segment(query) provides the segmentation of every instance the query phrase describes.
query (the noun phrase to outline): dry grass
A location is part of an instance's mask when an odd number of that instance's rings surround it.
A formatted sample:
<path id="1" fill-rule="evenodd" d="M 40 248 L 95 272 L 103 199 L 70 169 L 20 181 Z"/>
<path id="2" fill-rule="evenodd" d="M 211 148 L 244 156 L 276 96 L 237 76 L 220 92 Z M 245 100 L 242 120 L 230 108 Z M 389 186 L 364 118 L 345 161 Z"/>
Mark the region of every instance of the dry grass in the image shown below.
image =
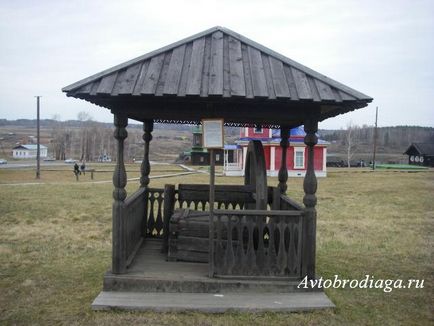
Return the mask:
<path id="1" fill-rule="evenodd" d="M 379 172 L 372 173 L 344 172 L 330 172 L 328 178 L 319 179 L 318 201 L 318 273 L 326 277 L 337 274 L 342 278 L 362 278 L 367 274 L 380 278 L 425 279 L 425 289 L 396 289 L 389 294 L 377 289 L 330 289 L 325 291 L 337 306 L 336 310 L 291 314 L 266 313 L 262 314 L 232 313 L 217 315 L 194 313 L 165 313 L 92 312 L 89 305 L 101 289 L 103 273 L 109 268 L 111 244 L 111 184 L 96 184 L 77 182 L 62 171 L 51 179 L 42 178 L 49 184 L 12 186 L 0 185 L 0 324 L 57 324 L 80 325 L 86 324 L 109 325 L 142 324 L 165 325 L 183 324 L 194 325 L 285 325 L 289 324 L 306 325 L 354 324 L 363 325 L 393 325 L 400 324 L 427 325 L 432 322 L 433 292 L 433 262 L 434 172 L 407 173 Z M 152 187 L 161 187 L 166 183 L 207 183 L 208 177 L 202 174 L 151 180 Z M 0 170 L 0 183 L 35 181 L 33 171 L 17 173 L 11 170 Z M 302 179 L 289 179 L 289 194 L 298 200 L 302 198 Z M 218 177 L 217 183 L 241 184 L 243 179 Z M 172 166 L 154 168 L 156 174 L 177 168 Z M 138 185 L 138 180 L 127 184 L 130 194 Z M 269 178 L 270 184 L 277 184 L 276 178 Z"/>

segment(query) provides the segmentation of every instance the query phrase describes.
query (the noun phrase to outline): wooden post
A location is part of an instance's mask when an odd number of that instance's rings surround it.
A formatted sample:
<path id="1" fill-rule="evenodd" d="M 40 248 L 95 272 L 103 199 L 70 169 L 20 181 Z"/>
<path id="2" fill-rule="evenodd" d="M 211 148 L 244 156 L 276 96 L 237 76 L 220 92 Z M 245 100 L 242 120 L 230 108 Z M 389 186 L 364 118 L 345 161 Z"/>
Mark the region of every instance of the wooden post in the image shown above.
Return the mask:
<path id="1" fill-rule="evenodd" d="M 308 276 L 309 279 L 315 279 L 315 266 L 316 244 L 316 223 L 317 215 L 315 206 L 317 202 L 316 192 L 317 188 L 317 180 L 314 169 L 314 147 L 317 143 L 318 139 L 316 135 L 318 127 L 318 121 L 314 119 L 310 119 L 305 122 L 304 128 L 306 133 L 304 140 L 307 147 L 307 151 L 308 155 L 307 160 L 307 168 L 303 186 L 305 194 L 303 200 L 305 207 L 304 211 L 303 232 L 302 273 L 302 277 Z"/>
<path id="2" fill-rule="evenodd" d="M 152 139 L 153 124 L 153 120 L 145 120 L 143 127 L 144 135 L 143 133 L 144 147 L 144 155 L 143 160 L 141 166 L 141 177 L 140 179 L 141 187 L 146 187 L 148 186 L 150 181 L 149 178 L 150 171 L 151 171 L 149 159 L 149 148 L 150 142 Z"/>
<path id="3" fill-rule="evenodd" d="M 36 179 L 40 179 L 40 96 L 36 96 L 37 100 L 37 144 L 36 163 Z"/>
<path id="4" fill-rule="evenodd" d="M 210 210 L 209 225 L 209 277 L 214 277 L 214 213 L 215 191 L 215 154 L 213 149 L 210 149 L 210 181 L 209 206 Z"/>
<path id="5" fill-rule="evenodd" d="M 164 198 L 163 217 L 164 218 L 163 225 L 163 237 L 164 241 L 163 245 L 162 250 L 163 253 L 167 253 L 168 249 L 169 231 L 169 227 L 170 219 L 172 216 L 174 212 L 175 202 L 175 186 L 173 185 L 166 184 L 164 189 L 164 193 L 163 198 Z"/>
<path id="6" fill-rule="evenodd" d="M 144 195 L 144 207 L 142 229 L 142 236 L 146 237 L 147 232 L 148 218 L 148 201 L 149 191 L 148 191 L 150 180 L 149 176 L 151 170 L 149 158 L 149 148 L 152 138 L 153 124 L 153 120 L 145 120 L 143 126 L 143 130 L 144 132 L 142 138 L 144 141 L 144 156 L 141 165 L 141 170 L 140 187 L 145 188 Z"/>
<path id="7" fill-rule="evenodd" d="M 287 149 L 289 145 L 288 136 L 290 128 L 286 126 L 282 126 L 280 130 L 281 136 L 281 140 L 280 144 L 282 152 L 281 161 L 281 165 L 278 174 L 278 178 L 279 182 L 278 186 L 282 194 L 285 194 L 287 189 L 288 172 L 287 169 Z"/>
<path id="8" fill-rule="evenodd" d="M 127 181 L 127 177 L 124 162 L 124 141 L 127 136 L 127 132 L 126 128 L 128 120 L 127 116 L 119 113 L 114 113 L 114 124 L 115 126 L 114 137 L 117 141 L 117 152 L 116 163 L 113 178 L 114 189 L 113 194 L 113 200 L 114 198 L 112 215 L 113 219 L 112 256 L 112 272 L 115 274 L 125 273 L 126 269 L 126 241 L 125 218 L 123 215 L 124 201 L 127 195 L 125 188 Z"/>

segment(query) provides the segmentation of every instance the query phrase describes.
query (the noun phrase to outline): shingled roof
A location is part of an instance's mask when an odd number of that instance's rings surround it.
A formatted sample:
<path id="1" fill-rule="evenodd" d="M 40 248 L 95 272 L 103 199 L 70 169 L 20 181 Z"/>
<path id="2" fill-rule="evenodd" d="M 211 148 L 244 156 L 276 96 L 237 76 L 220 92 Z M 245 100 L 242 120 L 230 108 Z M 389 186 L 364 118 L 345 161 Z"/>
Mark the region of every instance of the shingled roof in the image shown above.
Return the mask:
<path id="1" fill-rule="evenodd" d="M 297 107 L 301 104 L 311 103 L 311 106 L 321 107 L 320 120 L 366 106 L 372 98 L 323 75 L 226 28 L 215 27 L 89 77 L 63 88 L 68 96 L 80 98 L 113 110 L 125 109 L 126 101 L 134 108 L 135 113 L 130 116 L 139 120 L 152 117 L 157 120 L 168 121 L 182 119 L 182 114 L 175 117 L 144 112 L 161 105 L 175 102 L 180 103 L 219 103 L 244 105 L 257 104 L 275 104 L 280 108 L 289 109 Z M 224 119 L 241 125 L 246 123 L 245 117 Z M 278 121 L 264 119 L 265 125 L 276 126 Z M 194 123 L 199 117 L 186 115 L 185 119 Z M 271 115 L 265 109 L 266 105 L 262 105 L 262 115 Z M 206 106 L 202 106 L 202 113 L 206 110 Z M 298 123 L 303 122 L 298 118 Z"/>
<path id="2" fill-rule="evenodd" d="M 405 154 L 411 155 L 415 149 L 419 155 L 434 156 L 434 143 L 412 143 L 409 147 L 404 153 Z"/>

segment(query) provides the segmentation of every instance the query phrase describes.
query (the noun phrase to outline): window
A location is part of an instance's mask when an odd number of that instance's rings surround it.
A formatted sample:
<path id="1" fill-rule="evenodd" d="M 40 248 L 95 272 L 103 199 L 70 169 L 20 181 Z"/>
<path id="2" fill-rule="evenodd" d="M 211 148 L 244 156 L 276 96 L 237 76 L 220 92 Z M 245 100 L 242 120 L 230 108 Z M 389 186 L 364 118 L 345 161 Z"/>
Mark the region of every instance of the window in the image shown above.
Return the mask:
<path id="1" fill-rule="evenodd" d="M 294 168 L 299 169 L 303 169 L 305 166 L 304 159 L 304 155 L 305 149 L 304 147 L 302 148 L 295 148 L 294 151 Z"/>
<path id="2" fill-rule="evenodd" d="M 263 131 L 262 127 L 255 127 L 254 129 L 254 133 L 256 133 L 261 134 Z"/>
<path id="3" fill-rule="evenodd" d="M 216 154 L 216 161 L 220 161 L 220 154 Z"/>

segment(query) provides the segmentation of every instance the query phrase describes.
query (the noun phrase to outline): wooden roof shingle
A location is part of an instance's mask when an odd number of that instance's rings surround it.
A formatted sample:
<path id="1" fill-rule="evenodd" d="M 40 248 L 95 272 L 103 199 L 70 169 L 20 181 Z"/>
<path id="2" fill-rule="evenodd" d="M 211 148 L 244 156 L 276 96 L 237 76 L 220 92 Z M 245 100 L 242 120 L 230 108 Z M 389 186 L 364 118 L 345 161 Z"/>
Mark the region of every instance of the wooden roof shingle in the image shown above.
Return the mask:
<path id="1" fill-rule="evenodd" d="M 153 98 L 153 104 L 160 98 L 195 98 L 199 100 L 212 97 L 214 102 L 219 99 L 242 101 L 255 100 L 277 101 L 292 104 L 300 102 L 310 102 L 320 105 L 325 105 L 321 110 L 321 120 L 342 113 L 367 106 L 372 98 L 321 74 L 228 29 L 221 27 L 215 27 L 101 72 L 65 87 L 61 89 L 70 96 L 84 99 L 96 104 L 113 109 L 117 102 L 107 99 L 122 96 Z"/>

